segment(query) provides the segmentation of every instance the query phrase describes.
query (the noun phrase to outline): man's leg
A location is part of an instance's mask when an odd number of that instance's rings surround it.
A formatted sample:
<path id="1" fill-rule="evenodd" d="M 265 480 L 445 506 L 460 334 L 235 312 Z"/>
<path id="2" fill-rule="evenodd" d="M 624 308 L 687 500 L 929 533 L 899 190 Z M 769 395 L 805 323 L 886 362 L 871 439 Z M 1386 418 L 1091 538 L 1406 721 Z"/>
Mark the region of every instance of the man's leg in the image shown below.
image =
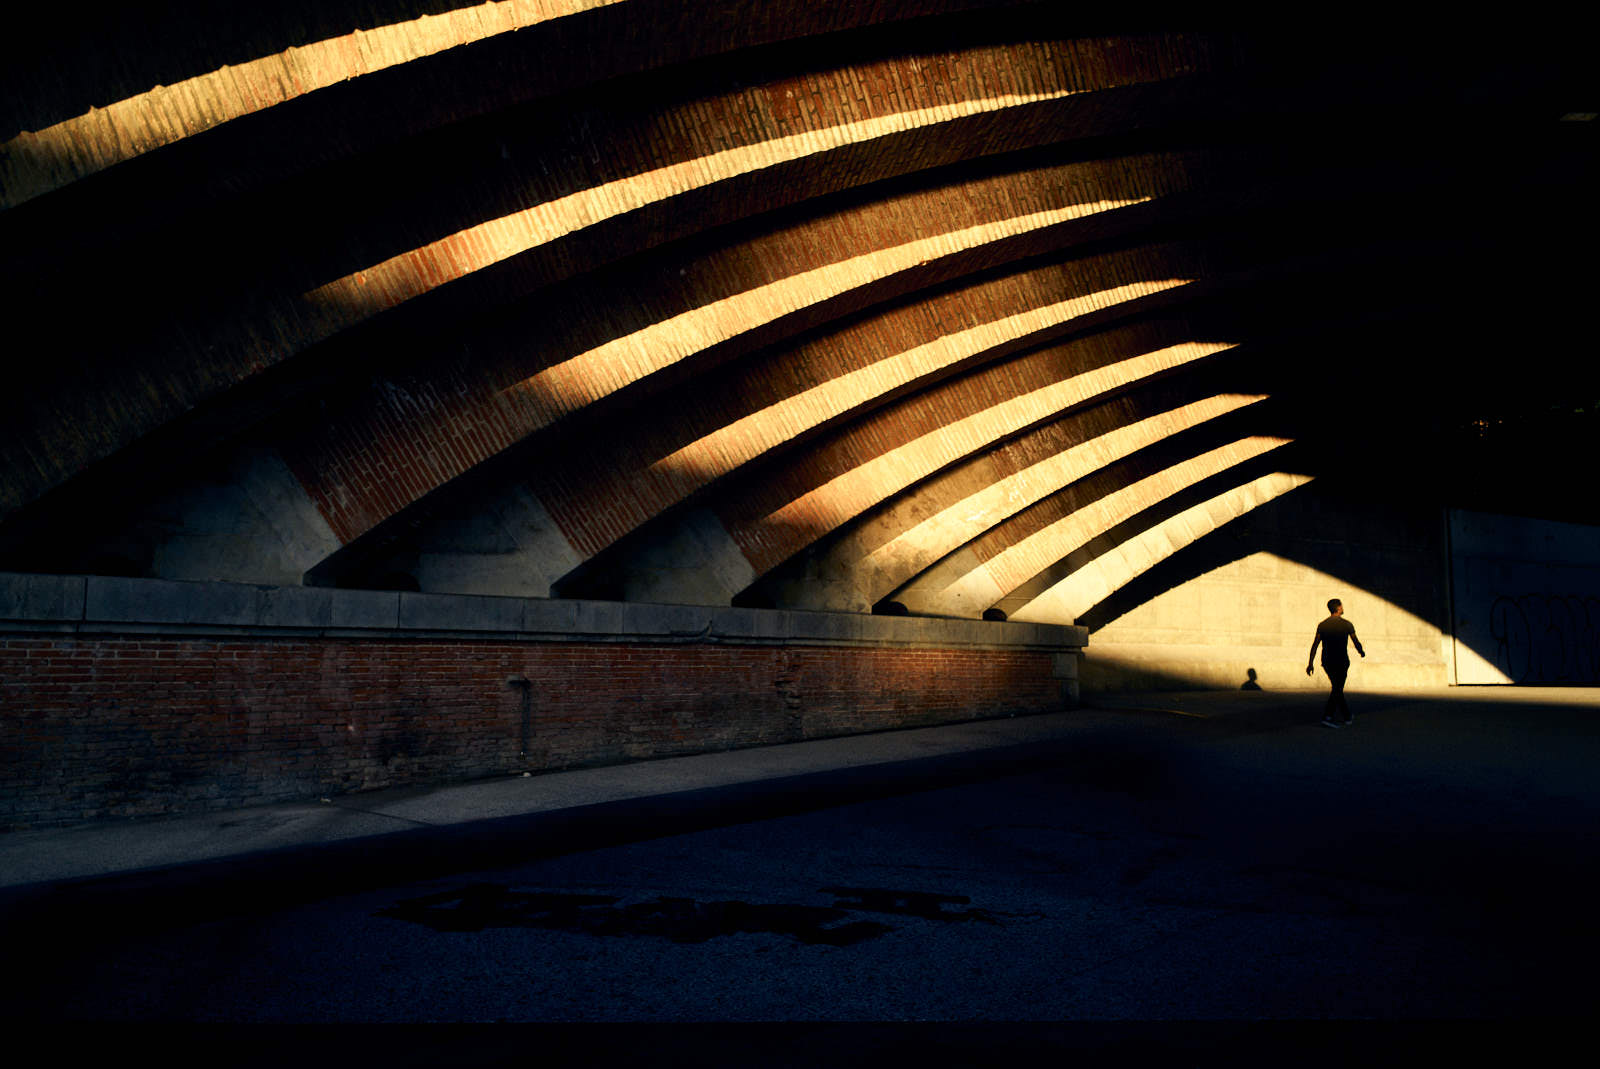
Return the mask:
<path id="1" fill-rule="evenodd" d="M 1326 711 L 1326 717 L 1342 724 L 1352 723 L 1353 719 L 1344 696 L 1344 689 L 1348 673 L 1348 665 L 1330 664 L 1325 663 L 1323 667 L 1329 676 L 1332 688 Z"/>
<path id="2" fill-rule="evenodd" d="M 1339 693 L 1338 685 L 1333 672 L 1325 661 L 1323 667 L 1333 685 L 1325 706 L 1322 722 L 1325 726 L 1334 727 L 1341 726 L 1336 707 Z"/>

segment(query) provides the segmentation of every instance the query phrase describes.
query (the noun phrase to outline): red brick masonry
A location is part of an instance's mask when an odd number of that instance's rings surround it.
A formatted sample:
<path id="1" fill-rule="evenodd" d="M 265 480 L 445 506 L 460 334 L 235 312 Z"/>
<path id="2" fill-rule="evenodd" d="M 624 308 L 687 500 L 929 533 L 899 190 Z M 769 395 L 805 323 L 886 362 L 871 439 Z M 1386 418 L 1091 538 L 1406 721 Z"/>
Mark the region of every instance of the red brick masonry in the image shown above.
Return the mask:
<path id="1" fill-rule="evenodd" d="M 281 801 L 390 786 L 607 763 L 1062 708 L 1062 691 L 1047 650 L 948 649 L 709 642 L 645 642 L 59 635 L 0 639 L 0 824 L 14 827 Z"/>

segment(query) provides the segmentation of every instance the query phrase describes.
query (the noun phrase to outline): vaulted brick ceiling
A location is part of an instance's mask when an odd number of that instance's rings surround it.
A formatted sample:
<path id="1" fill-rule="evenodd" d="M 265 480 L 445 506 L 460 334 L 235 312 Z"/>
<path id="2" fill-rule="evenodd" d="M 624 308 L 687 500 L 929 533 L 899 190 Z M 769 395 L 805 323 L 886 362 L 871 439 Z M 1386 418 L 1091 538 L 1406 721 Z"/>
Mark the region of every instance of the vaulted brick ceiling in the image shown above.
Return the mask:
<path id="1" fill-rule="evenodd" d="M 0 200 L 11 365 L 0 433 L 0 567 L 362 585 L 413 582 L 424 590 L 629 598 L 1072 620 L 1147 568 L 1258 505 L 1329 474 L 1463 489 L 1467 430 L 1600 397 L 1583 315 L 1594 282 L 1595 100 L 1579 31 L 1322 26 L 1317 34 L 1174 21 L 1146 11 L 1090 16 L 1080 5 L 941 0 L 673 3 L 650 0 L 378 0 L 267 5 L 264 11 L 196 0 L 161 12 L 35 14 L 4 84 Z"/>

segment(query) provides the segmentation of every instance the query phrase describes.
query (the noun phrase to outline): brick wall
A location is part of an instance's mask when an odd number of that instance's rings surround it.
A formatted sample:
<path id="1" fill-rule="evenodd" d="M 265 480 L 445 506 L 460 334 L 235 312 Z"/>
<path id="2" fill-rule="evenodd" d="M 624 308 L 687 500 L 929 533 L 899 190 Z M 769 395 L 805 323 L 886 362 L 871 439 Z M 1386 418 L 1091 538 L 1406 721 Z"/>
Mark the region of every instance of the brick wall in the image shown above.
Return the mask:
<path id="1" fill-rule="evenodd" d="M 649 644 L 364 640 L 249 640 L 90 636 L 6 638 L 0 648 L 0 792 L 6 824 L 81 820 L 293 799 L 403 784 L 605 763 L 1060 708 L 1060 689 L 1046 652 Z"/>
<path id="2" fill-rule="evenodd" d="M 159 814 L 307 798 L 374 788 L 608 763 L 1063 708 L 1076 662 L 1062 654 L 1078 631 L 1010 624 L 405 594 L 74 577 L 0 576 L 0 651 L 0 827 Z M 360 611 L 363 626 L 327 627 Z M 854 636 L 830 642 L 824 633 L 842 627 Z M 286 611 L 285 592 L 300 600 Z"/>

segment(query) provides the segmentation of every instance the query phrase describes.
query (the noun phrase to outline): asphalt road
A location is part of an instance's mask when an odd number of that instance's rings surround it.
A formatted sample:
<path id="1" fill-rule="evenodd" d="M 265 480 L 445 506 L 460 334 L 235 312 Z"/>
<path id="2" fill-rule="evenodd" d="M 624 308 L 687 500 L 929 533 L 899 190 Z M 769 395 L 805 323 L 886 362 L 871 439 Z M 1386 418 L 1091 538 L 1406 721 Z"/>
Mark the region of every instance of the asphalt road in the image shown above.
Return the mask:
<path id="1" fill-rule="evenodd" d="M 1106 1050 L 1187 1022 L 1182 1042 L 1207 1051 L 1209 1029 L 1251 1022 L 1582 1021 L 1595 1009 L 1600 731 L 1592 691 L 1445 701 L 1365 696 L 1351 730 L 1320 729 L 1314 700 L 1089 712 L 1059 742 L 1000 759 L 800 779 L 778 791 L 738 788 L 643 800 L 611 815 L 606 834 L 516 832 L 486 866 L 393 883 L 364 879 L 361 847 L 348 846 L 281 880 L 255 873 L 152 886 L 113 882 L 10 913 L 7 1010 L 23 1022 L 564 1022 L 628 1026 L 559 1034 L 591 1053 L 597 1043 L 668 1052 L 652 1022 L 944 1022 L 938 1050 L 992 1050 L 996 1041 L 1048 1043 L 1042 1022 L 1100 1022 L 1074 1038 Z M 856 1026 L 843 1044 L 858 1053 L 906 1038 L 892 1025 Z M 770 1047 L 772 1031 L 734 1032 L 720 1041 Z M 1035 1022 L 997 1033 L 998 1022 Z"/>

